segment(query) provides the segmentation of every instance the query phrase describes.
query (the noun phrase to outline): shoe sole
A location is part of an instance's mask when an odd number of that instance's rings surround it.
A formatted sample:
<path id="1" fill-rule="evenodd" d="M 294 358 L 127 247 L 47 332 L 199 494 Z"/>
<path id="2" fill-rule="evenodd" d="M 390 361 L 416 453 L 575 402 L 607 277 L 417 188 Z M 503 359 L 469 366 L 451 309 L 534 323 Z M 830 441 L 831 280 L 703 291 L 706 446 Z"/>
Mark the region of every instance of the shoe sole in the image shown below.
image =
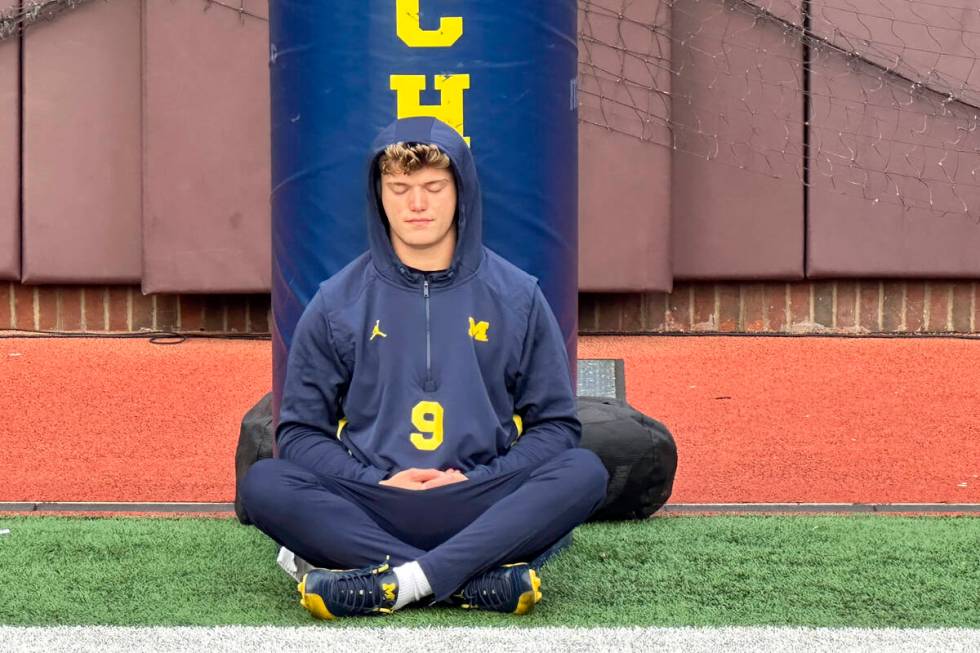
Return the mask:
<path id="1" fill-rule="evenodd" d="M 304 574 L 301 582 L 297 585 L 297 589 L 301 596 L 300 605 L 311 613 L 315 617 L 326 620 L 333 620 L 337 618 L 330 613 L 326 607 L 322 597 L 320 595 L 312 593 L 306 593 L 305 589 L 307 580 L 308 574 Z"/>
<path id="2" fill-rule="evenodd" d="M 532 589 L 522 594 L 519 598 L 517 607 L 512 614 L 523 615 L 530 613 L 543 596 L 540 590 L 541 581 L 534 569 L 530 569 L 529 572 Z"/>

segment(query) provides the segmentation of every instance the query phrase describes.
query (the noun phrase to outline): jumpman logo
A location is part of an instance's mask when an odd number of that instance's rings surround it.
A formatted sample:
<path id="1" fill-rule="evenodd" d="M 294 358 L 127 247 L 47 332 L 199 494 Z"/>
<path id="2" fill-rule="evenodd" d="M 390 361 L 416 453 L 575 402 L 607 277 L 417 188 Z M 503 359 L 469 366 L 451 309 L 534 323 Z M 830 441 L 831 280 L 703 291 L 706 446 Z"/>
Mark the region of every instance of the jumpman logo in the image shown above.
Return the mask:
<path id="1" fill-rule="evenodd" d="M 371 336 L 369 340 L 373 340 L 377 336 L 384 338 L 388 336 L 380 330 L 380 319 L 375 324 L 372 331 Z"/>

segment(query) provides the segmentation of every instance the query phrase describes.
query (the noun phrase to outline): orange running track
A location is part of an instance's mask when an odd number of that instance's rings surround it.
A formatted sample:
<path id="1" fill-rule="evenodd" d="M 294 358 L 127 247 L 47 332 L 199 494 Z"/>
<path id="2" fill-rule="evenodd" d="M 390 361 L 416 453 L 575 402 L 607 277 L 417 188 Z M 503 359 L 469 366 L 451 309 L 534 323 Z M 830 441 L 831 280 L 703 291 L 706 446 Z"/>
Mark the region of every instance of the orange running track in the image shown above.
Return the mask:
<path id="1" fill-rule="evenodd" d="M 980 341 L 945 339 L 880 339 L 665 337 L 581 337 L 580 358 L 624 358 L 628 402 L 666 423 L 677 438 L 680 462 L 672 502 L 980 503 L 980 419 L 976 416 L 980 391 Z M 271 388 L 271 344 L 266 341 L 194 340 L 172 346 L 154 345 L 145 340 L 0 338 L 0 501 L 232 501 L 234 493 L 234 453 L 242 414 Z"/>

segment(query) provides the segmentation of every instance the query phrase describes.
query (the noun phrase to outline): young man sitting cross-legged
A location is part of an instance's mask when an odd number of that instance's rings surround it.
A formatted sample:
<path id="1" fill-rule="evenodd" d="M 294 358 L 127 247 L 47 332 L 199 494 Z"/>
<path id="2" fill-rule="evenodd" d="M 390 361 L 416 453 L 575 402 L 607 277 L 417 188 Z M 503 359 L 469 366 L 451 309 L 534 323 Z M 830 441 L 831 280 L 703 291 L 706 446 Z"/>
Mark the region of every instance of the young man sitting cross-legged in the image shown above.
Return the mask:
<path id="1" fill-rule="evenodd" d="M 251 521 L 280 544 L 316 567 L 299 584 L 302 605 L 321 618 L 390 612 L 422 599 L 523 615 L 541 599 L 537 572 L 527 564 L 588 518 L 604 499 L 608 474 L 596 455 L 578 447 L 580 431 L 563 338 L 536 280 L 483 246 L 480 188 L 470 150 L 456 131 L 431 117 L 396 120 L 375 142 L 368 181 L 368 231 L 371 249 L 321 285 L 297 324 L 289 355 L 277 433 L 280 458 L 256 462 L 243 481 L 240 494 Z"/>

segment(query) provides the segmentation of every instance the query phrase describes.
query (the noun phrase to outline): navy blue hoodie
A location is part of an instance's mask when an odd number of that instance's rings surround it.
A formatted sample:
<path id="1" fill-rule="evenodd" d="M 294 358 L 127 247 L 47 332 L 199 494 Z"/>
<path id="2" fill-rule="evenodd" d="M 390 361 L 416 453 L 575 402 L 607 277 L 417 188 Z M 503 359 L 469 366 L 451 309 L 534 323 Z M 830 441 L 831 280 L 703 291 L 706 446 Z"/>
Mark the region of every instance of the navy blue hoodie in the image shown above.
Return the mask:
<path id="1" fill-rule="evenodd" d="M 370 249 L 323 283 L 297 323 L 289 354 L 277 433 L 280 455 L 317 472 L 374 484 L 405 468 L 459 468 L 471 481 L 537 466 L 579 443 L 581 427 L 577 417 L 563 337 L 536 279 L 483 246 L 481 194 L 471 150 L 454 129 L 432 118 L 411 118 L 395 121 L 376 138 L 370 158 L 367 221 Z M 424 274 L 406 267 L 394 253 L 380 198 L 377 159 L 386 146 L 398 142 L 435 144 L 450 157 L 457 188 L 457 242 L 449 269 Z"/>

